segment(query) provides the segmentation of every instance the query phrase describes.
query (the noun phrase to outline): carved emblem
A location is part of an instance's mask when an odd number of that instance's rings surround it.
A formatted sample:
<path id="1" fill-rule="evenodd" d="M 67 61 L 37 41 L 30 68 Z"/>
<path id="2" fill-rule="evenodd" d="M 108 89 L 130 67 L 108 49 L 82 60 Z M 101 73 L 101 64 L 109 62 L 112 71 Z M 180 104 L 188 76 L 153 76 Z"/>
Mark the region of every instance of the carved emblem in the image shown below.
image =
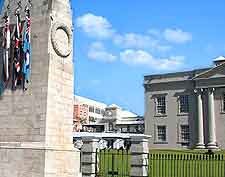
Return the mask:
<path id="1" fill-rule="evenodd" d="M 66 25 L 62 23 L 56 22 L 57 23 L 53 24 L 51 31 L 51 40 L 54 51 L 55 49 L 56 54 L 62 57 L 67 57 L 71 54 L 72 50 L 72 32 L 70 28 Z M 66 34 L 68 38 L 68 45 L 69 46 L 65 47 L 60 46 L 58 42 L 59 38 L 57 36 L 57 31 L 60 30 L 61 30 L 66 33 Z"/>

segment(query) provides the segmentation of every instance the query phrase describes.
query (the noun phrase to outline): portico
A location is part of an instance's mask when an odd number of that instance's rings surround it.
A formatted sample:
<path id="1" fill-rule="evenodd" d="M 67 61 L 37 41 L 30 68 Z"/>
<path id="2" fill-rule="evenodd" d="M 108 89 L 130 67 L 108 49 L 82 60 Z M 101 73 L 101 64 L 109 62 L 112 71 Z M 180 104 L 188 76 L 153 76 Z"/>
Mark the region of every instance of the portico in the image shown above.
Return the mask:
<path id="1" fill-rule="evenodd" d="M 211 149 L 215 149 L 219 147 L 217 147 L 216 138 L 216 132 L 215 115 L 215 111 L 214 106 L 215 108 L 214 99 L 214 94 L 215 88 L 208 88 L 202 89 L 203 88 L 195 90 L 195 92 L 197 96 L 197 122 L 196 120 L 197 128 L 197 136 L 196 141 L 197 139 L 196 145 L 196 149 L 202 149 L 206 148 Z M 208 134 L 207 141 L 208 142 L 204 142 L 204 129 L 207 129 Z M 204 104 L 208 104 L 207 105 L 206 115 L 203 115 Z M 205 123 L 209 126 L 205 127 L 204 126 L 204 120 L 208 122 Z M 205 97 L 207 99 L 203 99 L 204 95 L 207 95 L 207 98 Z"/>

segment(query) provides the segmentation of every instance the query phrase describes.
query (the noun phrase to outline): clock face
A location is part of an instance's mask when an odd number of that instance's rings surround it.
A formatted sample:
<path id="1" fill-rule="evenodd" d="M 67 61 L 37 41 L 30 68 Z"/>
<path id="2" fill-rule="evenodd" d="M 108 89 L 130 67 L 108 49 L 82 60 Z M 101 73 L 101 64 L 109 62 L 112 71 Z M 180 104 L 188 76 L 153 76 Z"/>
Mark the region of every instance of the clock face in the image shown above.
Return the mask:
<path id="1" fill-rule="evenodd" d="M 107 111 L 107 116 L 112 116 L 112 111 Z"/>

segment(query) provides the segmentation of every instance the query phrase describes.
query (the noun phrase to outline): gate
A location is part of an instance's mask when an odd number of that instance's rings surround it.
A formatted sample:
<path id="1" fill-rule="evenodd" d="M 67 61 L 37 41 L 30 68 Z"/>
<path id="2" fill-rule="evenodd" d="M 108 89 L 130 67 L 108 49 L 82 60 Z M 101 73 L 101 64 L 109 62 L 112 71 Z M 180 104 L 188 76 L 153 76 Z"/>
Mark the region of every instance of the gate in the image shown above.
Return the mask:
<path id="1" fill-rule="evenodd" d="M 149 170 L 148 168 L 149 177 L 225 177 L 225 159 L 223 154 L 196 154 L 192 153 L 188 154 L 182 153 L 184 154 L 168 153 L 150 153 L 149 156 Z"/>
<path id="2" fill-rule="evenodd" d="M 95 163 L 96 167 L 96 176 L 99 177 L 129 177 L 130 171 L 130 154 L 129 150 L 121 150 L 107 149 L 109 150 L 103 149 L 105 150 L 97 150 L 96 155 L 97 162 Z"/>

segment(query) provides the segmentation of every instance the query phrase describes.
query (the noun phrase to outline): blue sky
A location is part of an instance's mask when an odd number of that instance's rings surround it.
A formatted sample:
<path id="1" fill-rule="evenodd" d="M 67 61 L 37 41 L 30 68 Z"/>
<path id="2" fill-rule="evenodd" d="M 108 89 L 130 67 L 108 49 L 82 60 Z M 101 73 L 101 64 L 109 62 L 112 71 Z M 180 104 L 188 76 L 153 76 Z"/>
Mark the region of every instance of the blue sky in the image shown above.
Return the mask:
<path id="1" fill-rule="evenodd" d="M 75 93 L 79 95 L 87 97 L 110 104 L 115 103 L 127 109 L 137 113 L 143 116 L 144 110 L 144 99 L 143 76 L 149 74 L 155 74 L 193 69 L 207 67 L 212 65 L 212 59 L 225 54 L 225 12 L 224 14 L 225 0 L 219 0 L 215 1 L 207 0 L 202 0 L 196 1 L 192 0 L 186 1 L 174 0 L 170 1 L 128 0 L 71 0 L 73 12 L 74 36 L 74 44 Z M 0 6 L 3 1 L 0 0 Z"/>
<path id="2" fill-rule="evenodd" d="M 1 14 L 3 4 L 3 0 L 0 0 L 0 12 Z"/>
<path id="3" fill-rule="evenodd" d="M 225 1 L 221 0 L 215 1 L 205 0 L 193 1 L 195 0 L 183 1 L 178 0 L 174 1 L 124 0 L 118 1 L 112 0 L 72 0 L 73 12 L 73 17 L 75 32 L 74 40 L 75 78 L 75 93 L 79 95 L 102 101 L 108 104 L 115 103 L 123 107 L 139 114 L 143 115 L 144 111 L 144 99 L 143 76 L 149 74 L 163 73 L 207 67 L 212 65 L 212 59 L 225 54 L 225 12 L 224 14 Z"/>

